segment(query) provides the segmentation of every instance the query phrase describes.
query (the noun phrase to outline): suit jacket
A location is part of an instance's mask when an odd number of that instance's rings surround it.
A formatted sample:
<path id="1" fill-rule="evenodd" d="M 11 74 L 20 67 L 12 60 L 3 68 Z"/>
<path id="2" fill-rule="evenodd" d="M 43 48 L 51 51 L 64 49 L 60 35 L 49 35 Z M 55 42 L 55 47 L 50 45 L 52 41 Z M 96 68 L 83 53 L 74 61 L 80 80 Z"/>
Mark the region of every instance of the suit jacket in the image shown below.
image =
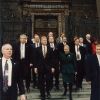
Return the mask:
<path id="1" fill-rule="evenodd" d="M 90 55 L 87 57 L 86 66 L 86 79 L 87 81 L 91 81 L 92 82 L 91 85 L 91 100 L 100 100 L 100 67 L 97 56 L 96 54 L 92 54 L 94 55 Z"/>
<path id="2" fill-rule="evenodd" d="M 64 44 L 62 43 L 60 44 L 59 45 L 59 49 L 61 53 L 64 53 Z M 67 45 L 67 42 L 66 43 Z"/>
<path id="3" fill-rule="evenodd" d="M 70 51 L 67 55 L 64 53 L 61 54 L 60 59 L 60 71 L 61 73 L 74 74 L 76 72 L 77 72 L 76 62 L 75 57 L 76 56 L 72 53 Z"/>
<path id="4" fill-rule="evenodd" d="M 34 68 L 37 68 L 39 72 L 43 72 L 44 68 L 48 71 L 51 71 L 51 68 L 54 68 L 52 61 L 53 61 L 52 53 L 53 51 L 52 50 L 48 45 L 47 48 L 46 58 L 44 59 L 42 50 L 42 46 L 41 46 L 35 49 L 34 62 Z"/>
<path id="5" fill-rule="evenodd" d="M 18 94 L 17 89 L 17 83 L 18 85 L 21 96 L 23 94 L 25 94 L 25 92 L 23 82 L 21 75 L 19 66 L 18 62 L 17 62 L 12 59 L 11 58 L 12 66 L 12 78 L 11 91 L 11 97 L 12 99 L 10 100 L 17 100 L 17 92 Z M 3 79 L 2 66 L 2 59 L 0 59 L 0 100 L 1 100 L 3 91 Z"/>
<path id="6" fill-rule="evenodd" d="M 25 43 L 25 58 L 23 60 L 23 64 L 21 61 L 20 55 L 21 57 L 20 48 L 20 44 L 17 45 L 14 50 L 13 54 L 13 58 L 14 60 L 19 62 L 20 66 L 21 71 L 22 69 L 23 74 L 25 77 L 30 75 L 30 63 L 32 63 L 31 54 L 32 56 L 32 54 L 29 44 Z"/>
<path id="7" fill-rule="evenodd" d="M 30 62 L 35 63 L 33 62 L 35 51 L 36 47 L 35 43 L 33 43 L 30 45 L 30 49 L 29 52 L 31 52 L 30 57 Z M 41 43 L 39 43 L 39 48 L 41 45 Z"/>
<path id="8" fill-rule="evenodd" d="M 19 45 L 18 43 L 14 49 L 13 55 L 13 59 L 19 62 L 20 60 L 21 53 L 20 50 L 20 42 Z M 25 63 L 26 63 L 30 64 L 31 62 L 30 58 L 31 52 L 30 51 L 30 47 L 28 43 L 25 43 Z"/>
<path id="9" fill-rule="evenodd" d="M 82 59 L 83 63 L 85 63 L 85 59 L 86 51 L 84 47 L 80 46 L 79 48 L 81 56 L 81 61 Z M 70 48 L 70 51 L 75 54 L 76 57 L 75 47 L 75 43 L 74 46 Z"/>
<path id="10" fill-rule="evenodd" d="M 54 44 L 53 57 L 53 61 L 56 68 L 57 65 L 57 68 L 60 61 L 60 51 L 58 46 L 59 45 L 54 43 Z M 47 45 L 50 46 L 50 43 Z"/>
<path id="11" fill-rule="evenodd" d="M 84 44 L 86 44 L 88 49 L 88 54 L 92 54 L 92 50 L 91 43 L 88 42 L 86 38 L 84 41 Z"/>
<path id="12" fill-rule="evenodd" d="M 28 46 L 29 45 L 33 44 L 33 43 L 29 38 L 27 41 Z"/>

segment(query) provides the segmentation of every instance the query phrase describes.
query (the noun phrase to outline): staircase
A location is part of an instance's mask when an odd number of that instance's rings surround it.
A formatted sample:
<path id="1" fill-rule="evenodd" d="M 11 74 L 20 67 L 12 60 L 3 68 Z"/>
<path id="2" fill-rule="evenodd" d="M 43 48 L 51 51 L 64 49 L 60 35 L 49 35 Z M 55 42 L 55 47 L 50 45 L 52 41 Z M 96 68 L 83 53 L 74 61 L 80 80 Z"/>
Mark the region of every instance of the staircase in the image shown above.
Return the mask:
<path id="1" fill-rule="evenodd" d="M 75 87 L 75 85 L 73 85 L 73 90 L 72 94 L 73 100 L 90 100 L 89 97 L 90 99 L 90 94 L 91 88 L 89 84 L 85 81 L 85 78 L 83 81 L 83 88 L 79 90 L 76 92 Z M 59 80 L 60 81 L 59 90 L 55 90 L 57 89 L 54 87 L 53 88 L 50 92 L 51 93 L 51 97 L 52 98 L 48 99 L 45 100 L 50 100 L 51 99 L 52 100 L 69 100 L 69 91 L 68 91 L 66 96 L 62 96 L 62 95 L 64 91 L 62 80 L 61 76 Z M 32 86 L 34 85 L 31 83 L 31 87 L 30 88 L 31 92 L 30 93 L 26 93 L 27 97 L 27 100 L 41 100 L 40 97 L 40 93 L 38 89 L 36 87 L 35 90 Z M 20 98 L 17 99 L 20 100 Z"/>

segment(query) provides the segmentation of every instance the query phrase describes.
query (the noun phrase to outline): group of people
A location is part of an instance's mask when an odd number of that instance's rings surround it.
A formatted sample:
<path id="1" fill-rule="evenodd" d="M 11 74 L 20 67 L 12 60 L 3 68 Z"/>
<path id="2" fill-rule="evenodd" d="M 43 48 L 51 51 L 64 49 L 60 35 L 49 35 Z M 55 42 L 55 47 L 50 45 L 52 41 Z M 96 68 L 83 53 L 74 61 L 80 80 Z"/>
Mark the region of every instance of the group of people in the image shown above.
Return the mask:
<path id="1" fill-rule="evenodd" d="M 2 47 L 2 52 L 3 56 L 0 61 L 2 65 L 0 66 L 1 70 L 0 75 L 1 88 L 0 93 L 0 100 L 17 100 L 17 84 L 18 82 L 19 89 L 19 93 L 21 96 L 21 100 L 26 100 L 25 97 L 25 89 L 23 84 L 23 80 L 25 80 L 25 84 L 26 90 L 29 94 L 30 90 L 31 75 L 33 75 L 33 88 L 38 87 L 39 91 L 40 89 L 41 100 L 45 100 L 46 97 L 49 98 L 51 97 L 50 91 L 53 87 L 53 77 L 55 77 L 55 81 L 54 85 L 57 90 L 59 90 L 59 75 L 61 74 L 62 75 L 64 90 L 64 94 L 63 92 L 62 96 L 66 96 L 67 90 L 67 83 L 69 83 L 69 100 L 72 100 L 72 85 L 75 84 L 76 86 L 76 91 L 83 88 L 82 85 L 83 78 L 85 78 L 91 86 L 91 89 L 93 89 L 91 93 L 91 100 L 99 100 L 99 82 L 100 80 L 99 75 L 100 69 L 99 65 L 100 63 L 99 58 L 100 50 L 100 46 L 97 41 L 99 40 L 95 37 L 93 43 L 91 41 L 90 34 L 86 34 L 86 40 L 81 37 L 74 36 L 74 38 L 72 42 L 68 42 L 66 37 L 64 33 L 59 34 L 61 36 L 56 39 L 54 39 L 53 33 L 49 32 L 47 37 L 42 35 L 41 40 L 39 36 L 40 35 L 35 34 L 33 39 L 29 41 L 27 34 L 21 34 L 20 37 L 20 41 L 14 48 L 12 54 L 12 46 L 9 44 L 4 44 Z M 45 93 L 46 91 L 47 95 L 45 97 Z M 4 91 L 3 88 L 7 88 Z M 46 85 L 45 87 L 45 83 L 46 81 Z M 5 79 L 6 76 L 6 81 Z"/>

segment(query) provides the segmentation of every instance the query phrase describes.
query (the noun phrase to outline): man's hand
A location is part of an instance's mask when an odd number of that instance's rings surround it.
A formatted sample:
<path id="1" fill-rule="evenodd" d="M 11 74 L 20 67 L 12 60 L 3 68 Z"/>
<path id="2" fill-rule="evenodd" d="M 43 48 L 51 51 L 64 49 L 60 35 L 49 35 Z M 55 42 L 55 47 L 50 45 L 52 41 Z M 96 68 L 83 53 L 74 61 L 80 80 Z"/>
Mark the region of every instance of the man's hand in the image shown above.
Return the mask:
<path id="1" fill-rule="evenodd" d="M 88 84 L 91 84 L 91 81 L 88 81 Z"/>
<path id="2" fill-rule="evenodd" d="M 77 72 L 75 72 L 75 75 L 77 75 Z"/>
<path id="3" fill-rule="evenodd" d="M 53 68 L 51 68 L 51 72 L 54 73 L 55 69 Z"/>
<path id="4" fill-rule="evenodd" d="M 21 95 L 20 99 L 21 97 L 21 100 L 26 100 L 26 96 L 25 95 Z"/>
<path id="5" fill-rule="evenodd" d="M 60 73 L 60 76 L 62 76 L 62 73 Z"/>
<path id="6" fill-rule="evenodd" d="M 30 67 L 34 66 L 32 65 L 34 64 L 30 64 Z"/>
<path id="7" fill-rule="evenodd" d="M 34 71 L 37 75 L 38 71 L 37 68 L 34 68 Z"/>

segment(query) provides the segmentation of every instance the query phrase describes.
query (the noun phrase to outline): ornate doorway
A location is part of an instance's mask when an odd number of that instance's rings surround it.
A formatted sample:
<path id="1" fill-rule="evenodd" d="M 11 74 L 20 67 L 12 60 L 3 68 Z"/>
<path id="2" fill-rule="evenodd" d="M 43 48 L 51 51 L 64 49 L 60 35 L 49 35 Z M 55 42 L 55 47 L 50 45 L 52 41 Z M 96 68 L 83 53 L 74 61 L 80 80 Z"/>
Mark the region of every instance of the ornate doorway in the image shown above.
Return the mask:
<path id="1" fill-rule="evenodd" d="M 58 16 L 42 15 L 35 15 L 34 18 L 34 34 L 38 34 L 40 37 L 44 35 L 47 36 L 49 32 L 53 32 L 54 34 L 55 39 L 58 35 Z"/>

